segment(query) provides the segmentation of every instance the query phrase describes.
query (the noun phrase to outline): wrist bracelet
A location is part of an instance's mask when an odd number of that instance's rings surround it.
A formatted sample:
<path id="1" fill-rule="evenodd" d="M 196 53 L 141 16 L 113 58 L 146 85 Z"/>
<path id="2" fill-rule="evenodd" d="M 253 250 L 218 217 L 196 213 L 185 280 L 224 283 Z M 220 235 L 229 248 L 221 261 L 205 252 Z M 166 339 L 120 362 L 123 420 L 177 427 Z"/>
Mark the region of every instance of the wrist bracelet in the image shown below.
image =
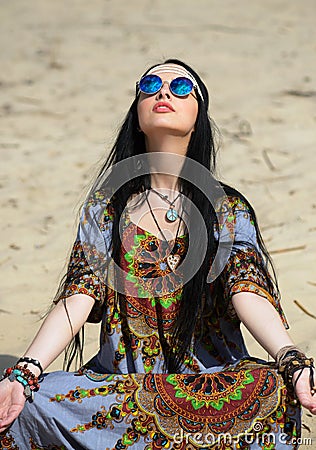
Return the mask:
<path id="1" fill-rule="evenodd" d="M 19 359 L 16 364 L 18 364 L 22 362 L 30 363 L 39 368 L 40 372 L 39 377 L 42 375 L 43 371 L 43 369 L 41 363 L 36 359 L 31 358 L 26 356 L 24 356 Z"/>
<path id="2" fill-rule="evenodd" d="M 32 402 L 34 399 L 34 392 L 38 391 L 40 387 L 38 379 L 27 367 L 27 363 L 23 366 L 17 364 L 15 366 L 8 368 L 4 370 L 3 375 L 0 381 L 6 378 L 8 378 L 10 382 L 16 381 L 22 384 L 24 388 L 24 395 L 26 399 Z"/>
<path id="3" fill-rule="evenodd" d="M 316 390 L 314 379 L 314 362 L 313 358 L 309 358 L 301 351 L 297 347 L 293 346 L 287 346 L 280 349 L 275 357 L 278 370 L 284 377 L 285 382 L 290 390 L 294 390 L 299 379 L 306 368 L 310 369 L 309 379 L 310 387 L 310 391 L 312 396 L 315 394 Z M 296 371 L 300 371 L 294 383 L 293 382 L 293 376 Z"/>

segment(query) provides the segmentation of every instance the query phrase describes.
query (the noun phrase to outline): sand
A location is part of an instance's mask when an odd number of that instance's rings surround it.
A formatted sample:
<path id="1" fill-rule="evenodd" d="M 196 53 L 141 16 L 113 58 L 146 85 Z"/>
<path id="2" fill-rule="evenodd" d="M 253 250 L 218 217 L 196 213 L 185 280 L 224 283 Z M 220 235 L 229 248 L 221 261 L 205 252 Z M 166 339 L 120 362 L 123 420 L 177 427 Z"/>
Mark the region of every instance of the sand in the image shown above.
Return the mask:
<path id="1" fill-rule="evenodd" d="M 47 311 L 64 270 L 76 230 L 77 213 L 87 187 L 110 148 L 118 128 L 133 98 L 134 84 L 145 68 L 168 57 L 179 57 L 195 67 L 209 87 L 211 98 L 210 113 L 221 131 L 221 147 L 219 161 L 221 179 L 241 190 L 255 207 L 264 238 L 275 262 L 286 315 L 291 325 L 290 333 L 297 344 L 309 354 L 316 356 L 315 298 L 316 290 L 316 186 L 315 177 L 316 155 L 316 89 L 315 84 L 316 62 L 316 8 L 313 0 L 220 1 L 214 0 L 148 2 L 139 0 L 133 2 L 92 0 L 62 1 L 11 0 L 1 4 L 0 143 L 1 164 L 0 175 L 1 233 L 0 346 L 0 366 L 7 366 L 23 352 L 40 324 L 40 317 Z M 86 359 L 96 351 L 98 327 L 92 324 L 88 331 Z M 313 432 L 304 429 L 304 437 L 314 436 L 316 446 L 315 427 L 311 415 L 305 413 L 303 421 Z M 265 352 L 247 335 L 250 352 L 266 358 Z M 62 361 L 60 357 L 49 370 L 61 369 Z"/>

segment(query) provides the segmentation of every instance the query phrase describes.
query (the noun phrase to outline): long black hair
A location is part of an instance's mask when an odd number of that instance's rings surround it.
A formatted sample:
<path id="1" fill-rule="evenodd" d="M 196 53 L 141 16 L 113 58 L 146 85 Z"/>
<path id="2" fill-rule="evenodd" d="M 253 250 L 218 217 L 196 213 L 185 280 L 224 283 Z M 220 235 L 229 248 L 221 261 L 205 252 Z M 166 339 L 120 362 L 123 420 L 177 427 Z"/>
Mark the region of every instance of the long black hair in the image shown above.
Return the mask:
<path id="1" fill-rule="evenodd" d="M 197 328 L 201 332 L 203 321 L 203 316 L 211 311 L 216 312 L 222 293 L 222 288 L 217 278 L 213 284 L 212 294 L 207 279 L 212 259 L 216 252 L 218 245 L 214 236 L 214 231 L 217 225 L 217 216 L 214 208 L 202 191 L 193 184 L 182 178 L 180 173 L 178 184 L 179 190 L 192 201 L 202 215 L 207 231 L 207 246 L 205 256 L 196 274 L 183 286 L 178 315 L 169 342 L 165 339 L 162 321 L 161 309 L 158 300 L 156 310 L 157 314 L 158 330 L 161 340 L 165 363 L 165 371 L 172 373 L 180 371 L 194 338 Z M 195 126 L 188 145 L 186 156 L 204 166 L 214 176 L 216 172 L 216 152 L 215 135 L 217 128 L 208 115 L 209 95 L 205 85 L 197 73 L 188 65 L 177 59 L 168 59 L 162 64 L 175 64 L 183 67 L 195 78 L 202 94 L 203 100 L 197 92 L 198 110 Z M 130 157 L 146 153 L 145 139 L 143 133 L 139 131 L 137 107 L 139 95 L 136 90 L 135 98 L 125 118 L 109 156 L 101 168 L 93 186 L 92 191 L 103 188 L 106 171 L 118 163 Z M 120 265 L 121 242 L 120 235 L 120 218 L 130 196 L 146 191 L 151 185 L 150 175 L 144 175 L 132 179 L 119 189 L 115 193 L 111 200 L 114 213 L 112 233 L 112 256 L 116 264 Z M 256 228 L 259 246 L 267 262 L 271 264 L 273 269 L 272 261 L 263 243 L 253 209 L 244 196 L 235 189 L 222 183 L 223 188 L 227 195 L 239 197 L 247 205 Z M 188 236 L 193 249 L 198 254 L 200 245 L 199 224 L 189 217 L 189 229 L 195 231 Z M 79 350 L 82 357 L 82 343 L 77 334 L 67 354 L 68 360 L 67 368 Z M 117 297 L 120 309 L 122 321 L 126 320 L 126 303 L 123 295 L 118 293 Z M 124 342 L 127 349 L 131 344 L 127 324 L 122 323 L 122 329 Z M 271 292 L 278 288 L 275 276 L 273 281 L 267 277 Z M 147 70 L 144 75 L 156 66 L 156 64 Z"/>

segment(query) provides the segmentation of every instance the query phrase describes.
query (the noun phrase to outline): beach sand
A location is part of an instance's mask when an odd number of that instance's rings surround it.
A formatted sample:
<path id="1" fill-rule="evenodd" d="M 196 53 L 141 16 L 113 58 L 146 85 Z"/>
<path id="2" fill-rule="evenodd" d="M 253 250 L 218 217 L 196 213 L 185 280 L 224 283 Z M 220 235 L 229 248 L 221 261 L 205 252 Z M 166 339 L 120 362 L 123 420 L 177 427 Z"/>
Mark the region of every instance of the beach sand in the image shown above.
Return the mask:
<path id="1" fill-rule="evenodd" d="M 41 316 L 47 311 L 64 270 L 75 235 L 79 208 L 89 184 L 112 144 L 118 128 L 133 98 L 135 82 L 146 67 L 169 57 L 179 57 L 195 67 L 209 87 L 211 99 L 210 114 L 217 124 L 221 134 L 219 169 L 221 179 L 241 190 L 254 206 L 265 241 L 274 259 L 286 314 L 293 339 L 307 354 L 316 356 L 315 298 L 316 290 L 316 185 L 315 178 L 316 156 L 316 79 L 316 6 L 313 0 L 220 1 L 214 0 L 148 2 L 144 0 L 131 2 L 91 0 L 46 1 L 32 0 L 11 0 L 1 4 L 0 143 L 1 164 L 0 175 L 0 197 L 1 213 L 0 366 L 11 364 L 25 349 L 38 328 Z M 88 329 L 85 359 L 97 350 L 98 326 L 92 324 Z M 313 437 L 316 447 L 315 418 L 304 412 L 304 437 Z M 267 358 L 266 353 L 246 334 L 251 354 Z M 49 369 L 54 371 L 62 368 L 61 356 Z"/>

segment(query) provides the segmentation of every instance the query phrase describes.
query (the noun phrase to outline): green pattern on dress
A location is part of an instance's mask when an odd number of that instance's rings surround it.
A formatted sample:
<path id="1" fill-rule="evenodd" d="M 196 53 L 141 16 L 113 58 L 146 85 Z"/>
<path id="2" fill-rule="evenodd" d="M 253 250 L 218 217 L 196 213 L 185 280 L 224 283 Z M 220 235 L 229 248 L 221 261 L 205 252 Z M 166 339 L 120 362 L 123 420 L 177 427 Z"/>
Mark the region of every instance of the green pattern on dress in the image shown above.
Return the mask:
<path id="1" fill-rule="evenodd" d="M 176 374 L 171 374 L 167 376 L 166 381 L 175 387 L 176 394 L 175 395 L 176 398 L 182 398 L 191 403 L 194 410 L 198 410 L 203 407 L 210 407 L 210 406 L 218 411 L 222 409 L 225 403 L 229 403 L 234 400 L 242 400 L 242 389 L 245 389 L 245 386 L 254 382 L 254 378 L 249 369 L 244 371 L 245 378 L 238 384 L 233 392 L 222 392 L 220 397 L 216 401 L 212 395 L 210 399 L 211 400 L 207 400 L 205 394 L 202 392 L 203 399 L 198 400 L 197 396 L 195 392 L 191 394 L 188 390 L 184 390 L 178 383 Z"/>

